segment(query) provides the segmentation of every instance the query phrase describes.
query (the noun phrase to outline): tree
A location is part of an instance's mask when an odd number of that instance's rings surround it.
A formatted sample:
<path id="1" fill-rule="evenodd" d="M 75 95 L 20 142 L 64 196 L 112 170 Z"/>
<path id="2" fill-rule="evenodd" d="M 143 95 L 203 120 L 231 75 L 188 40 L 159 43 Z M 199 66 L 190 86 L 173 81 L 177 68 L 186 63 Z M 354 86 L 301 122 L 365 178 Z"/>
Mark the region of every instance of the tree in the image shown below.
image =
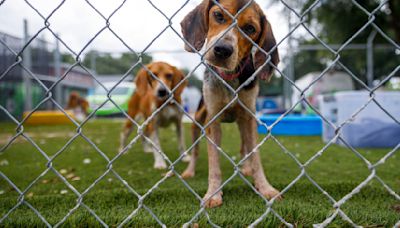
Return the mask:
<path id="1" fill-rule="evenodd" d="M 71 54 L 66 53 L 62 53 L 64 54 L 61 54 L 61 62 L 64 63 L 73 64 L 75 63 L 75 59 L 74 58 Z"/>
<path id="2" fill-rule="evenodd" d="M 317 5 L 307 16 L 309 26 L 313 21 L 322 26 L 318 33 L 323 39 L 329 43 L 343 43 L 356 33 L 360 28 L 368 22 L 368 15 L 355 4 L 347 0 L 337 0 L 333 1 L 321 1 L 321 4 Z M 393 11 L 400 11 L 400 9 L 388 9 L 387 6 L 383 6 L 374 14 L 375 18 L 374 23 L 383 29 L 390 37 L 395 38 L 395 28 L 389 24 Z M 362 7 L 371 12 L 379 7 L 381 1 L 375 0 L 359 0 L 358 2 Z M 354 43 L 365 43 L 366 40 L 373 28 L 369 25 L 362 33 L 355 37 Z M 314 1 L 312 0 L 308 0 L 302 9 L 304 12 Z M 377 38 L 377 41 L 384 41 L 381 39 Z"/>
<path id="3" fill-rule="evenodd" d="M 400 43 L 400 3 L 398 0 L 389 0 L 389 10 L 391 11 L 390 18 L 391 28 L 394 30 L 397 42 Z"/>
<path id="4" fill-rule="evenodd" d="M 326 66 L 326 65 L 323 60 L 322 60 L 327 53 L 325 53 L 321 51 L 302 51 L 304 52 L 299 52 L 294 55 L 294 61 L 293 61 L 295 72 L 295 77 L 294 79 L 296 80 L 308 73 L 313 72 L 322 71 Z M 315 44 L 315 42 L 309 41 L 302 41 L 302 44 Z"/>
<path id="5" fill-rule="evenodd" d="M 192 86 L 195 87 L 201 91 L 202 91 L 202 88 L 203 84 L 202 80 L 199 79 L 196 74 L 193 73 L 188 79 L 188 86 Z M 189 69 L 185 68 L 183 69 L 181 69 L 185 76 L 190 72 Z"/>
<path id="6" fill-rule="evenodd" d="M 269 82 L 266 82 L 262 80 L 258 80 L 260 81 L 259 86 L 260 84 L 259 96 L 275 96 L 279 95 L 283 93 L 283 82 L 282 77 L 276 77 L 276 72 L 275 75 L 272 76 Z"/>
<path id="7" fill-rule="evenodd" d="M 310 12 L 306 17 L 306 25 L 316 32 L 316 35 L 328 44 L 342 44 L 349 40 L 355 34 L 368 22 L 369 16 L 355 4 L 351 1 L 345 0 L 337 0 L 333 1 L 320 1 Z M 374 23 L 378 25 L 391 39 L 400 44 L 400 1 L 396 0 L 389 0 L 389 2 L 379 9 L 381 1 L 375 0 L 359 0 L 356 2 L 370 12 L 376 10 Z M 320 50 L 318 51 L 303 51 L 295 54 L 294 58 L 295 70 L 297 77 L 313 71 L 321 71 L 327 67 L 336 56 L 327 50 Z M 395 54 L 394 50 L 384 50 L 374 49 L 374 79 L 382 79 L 388 76 L 398 65 L 400 61 L 400 56 Z M 367 66 L 366 59 L 366 52 L 363 50 L 348 50 L 344 49 L 340 53 L 340 61 L 358 77 L 366 83 L 366 70 Z M 375 28 L 370 25 L 355 37 L 350 44 L 366 44 L 368 37 Z M 297 37 L 299 44 L 320 44 L 314 38 L 306 37 Z M 298 6 L 298 10 L 305 12 L 316 0 L 304 0 L 302 6 Z M 378 33 L 373 44 L 390 44 L 385 38 Z M 361 88 L 360 84 L 356 83 L 357 87 Z"/>

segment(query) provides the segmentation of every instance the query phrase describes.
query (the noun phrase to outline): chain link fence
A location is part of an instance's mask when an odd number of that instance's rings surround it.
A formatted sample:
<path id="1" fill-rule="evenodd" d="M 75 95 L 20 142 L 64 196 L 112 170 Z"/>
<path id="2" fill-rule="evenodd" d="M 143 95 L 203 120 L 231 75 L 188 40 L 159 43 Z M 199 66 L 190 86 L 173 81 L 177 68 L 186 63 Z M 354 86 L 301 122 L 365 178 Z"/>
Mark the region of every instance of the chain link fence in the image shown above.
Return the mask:
<path id="1" fill-rule="evenodd" d="M 339 217 L 355 227 L 359 226 L 340 208 L 373 180 L 378 181 L 396 200 L 400 202 L 400 195 L 388 186 L 377 174 L 377 168 L 381 166 L 398 151 L 400 143 L 377 162 L 371 162 L 356 149 L 346 142 L 341 133 L 343 127 L 358 115 L 368 104 L 373 103 L 379 106 L 396 124 L 400 125 L 399 120 L 383 108 L 376 99 L 376 92 L 382 85 L 393 77 L 400 69 L 400 64 L 377 85 L 373 87 L 369 87 L 341 62 L 341 53 L 356 37 L 368 27 L 372 28 L 397 50 L 400 50 L 400 46 L 385 33 L 375 22 L 375 14 L 388 4 L 388 0 L 381 1 L 378 7 L 372 10 L 368 10 L 355 0 L 351 2 L 368 16 L 368 21 L 351 37 L 338 47 L 334 49 L 313 33 L 306 23 L 306 17 L 322 0 L 317 0 L 301 13 L 297 12 L 290 4 L 283 0 L 278 1 L 296 17 L 296 22 L 286 36 L 279 40 L 271 52 L 280 47 L 298 28 L 302 27 L 321 45 L 335 56 L 333 60 L 325 70 L 303 91 L 298 88 L 291 77 L 271 63 L 271 58 L 267 59 L 263 66 L 270 65 L 288 83 L 300 92 L 301 96 L 274 124 L 268 126 L 257 118 L 256 114 L 249 110 L 238 97 L 238 93 L 246 83 L 235 90 L 228 84 L 208 65 L 203 60 L 185 76 L 185 81 L 200 67 L 205 67 L 226 86 L 232 94 L 233 98 L 225 107 L 204 126 L 199 123 L 171 96 L 147 119 L 142 123 L 137 122 L 124 112 L 112 98 L 111 94 L 118 84 L 128 77 L 133 68 L 138 67 L 145 69 L 157 80 L 142 62 L 141 57 L 166 30 L 172 30 L 176 35 L 176 40 L 195 49 L 172 25 L 172 20 L 190 1 L 186 1 L 174 14 L 168 16 L 150 0 L 147 1 L 157 12 L 164 16 L 168 23 L 163 30 L 156 35 L 141 52 L 137 52 L 125 42 L 111 26 L 110 19 L 126 4 L 125 0 L 109 15 L 102 14 L 91 1 L 86 0 L 81 4 L 87 4 L 104 20 L 105 24 L 89 41 L 79 52 L 75 52 L 53 29 L 50 22 L 53 15 L 62 8 L 65 1 L 61 1 L 59 5 L 48 15 L 43 15 L 29 0 L 24 2 L 41 17 L 44 23 L 42 27 L 31 36 L 21 49 L 17 49 L 0 37 L 0 50 L 5 49 L 14 57 L 15 61 L 8 64 L 6 70 L 0 73 L 0 81 L 17 67 L 25 72 L 24 76 L 28 77 L 42 87 L 45 92 L 44 98 L 21 120 L 17 120 L 4 106 L 0 108 L 16 126 L 16 132 L 1 149 L 0 153 L 5 153 L 11 144 L 20 137 L 28 141 L 45 159 L 47 168 L 24 189 L 19 188 L 7 175 L 0 170 L 0 177 L 6 181 L 19 195 L 17 202 L 9 211 L 0 217 L 0 224 L 6 220 L 11 213 L 24 205 L 31 209 L 47 227 L 60 226 L 79 208 L 85 208 L 102 226 L 109 227 L 107 223 L 90 207 L 84 202 L 85 196 L 102 180 L 108 175 L 112 175 L 126 187 L 132 195 L 136 197 L 138 205 L 124 220 L 119 223 L 118 227 L 124 226 L 142 210 L 148 211 L 161 227 L 166 226 L 154 211 L 144 201 L 168 179 L 169 175 L 162 177 L 144 194 L 140 194 L 115 170 L 114 163 L 133 145 L 142 137 L 150 144 L 158 150 L 168 164 L 170 173 L 175 175 L 200 203 L 197 213 L 183 225 L 186 227 L 196 223 L 200 216 L 205 216 L 211 226 L 218 228 L 218 224 L 213 221 L 206 210 L 202 196 L 191 187 L 174 167 L 203 139 L 214 145 L 222 156 L 226 158 L 233 166 L 233 174 L 223 182 L 218 190 L 222 189 L 233 179 L 238 177 L 251 188 L 253 192 L 265 201 L 265 212 L 249 226 L 256 226 L 269 216 L 274 216 L 287 227 L 296 227 L 271 207 L 275 204 L 275 198 L 268 200 L 244 177 L 240 170 L 241 165 L 261 147 L 268 140 L 275 142 L 297 165 L 299 171 L 298 176 L 281 190 L 280 195 L 285 195 L 302 177 L 307 179 L 331 202 L 333 213 L 315 227 L 327 227 L 335 218 Z M 108 95 L 108 99 L 81 122 L 76 122 L 53 97 L 55 89 L 75 66 L 85 70 L 97 83 L 102 84 L 93 73 L 82 64 L 82 54 L 89 45 L 106 30 L 110 32 L 132 53 L 136 55 L 139 59 L 114 87 L 108 90 L 103 86 Z M 335 65 L 340 66 L 360 85 L 369 92 L 369 101 L 355 111 L 349 120 L 337 124 L 333 123 L 323 116 L 306 98 L 304 94 L 308 90 L 330 70 Z M 307 161 L 303 163 L 276 138 L 271 132 L 274 127 L 298 105 L 303 102 L 310 107 L 321 117 L 324 123 L 335 129 L 335 135 L 326 145 Z M 337 200 L 318 184 L 308 173 L 306 168 L 326 151 L 335 141 L 340 141 L 365 163 L 370 172 L 369 176 L 356 187 L 342 198 Z M 267 135 L 260 140 L 256 147 L 238 162 L 236 161 L 206 135 L 205 131 L 228 107 L 235 103 L 239 104 L 257 120 L 258 124 L 263 125 L 268 131 Z M 171 103 L 175 104 L 195 125 L 201 128 L 202 135 L 194 141 L 178 159 L 172 160 L 158 148 L 151 140 L 143 134 L 143 130 L 165 106 Z M 95 112 L 108 102 L 113 103 L 137 128 L 137 134 L 124 149 L 113 157 L 107 156 L 83 131 L 88 121 L 94 117 Z M 34 72 L 30 69 L 24 66 L 24 51 L 33 44 L 40 34 L 45 30 L 50 32 L 75 58 L 75 63 L 59 77 L 57 81 L 50 86 L 45 86 Z M 70 120 L 76 126 L 76 131 L 66 144 L 51 157 L 24 131 L 24 123 L 44 102 L 50 102 Z M 78 191 L 71 182 L 62 175 L 59 170 L 53 167 L 53 163 L 76 138 L 83 138 L 107 162 L 106 171 L 101 175 L 88 187 L 83 191 Z M 28 191 L 43 177 L 49 173 L 53 173 L 76 195 L 76 204 L 58 223 L 52 224 L 42 215 L 40 210 L 33 206 L 26 198 Z M 223 11 L 234 20 L 229 29 L 238 28 L 241 34 L 249 39 L 252 45 L 269 56 L 239 28 L 237 19 L 239 14 L 254 1 L 250 0 L 237 15 L 231 15 L 227 10 Z M 198 56 L 203 59 L 203 53 L 197 52 Z M 169 92 L 173 93 L 182 82 Z M 256 73 L 248 81 L 255 80 Z M 213 4 L 220 5 L 218 1 L 213 0 Z M 400 226 L 400 219 L 395 226 Z"/>

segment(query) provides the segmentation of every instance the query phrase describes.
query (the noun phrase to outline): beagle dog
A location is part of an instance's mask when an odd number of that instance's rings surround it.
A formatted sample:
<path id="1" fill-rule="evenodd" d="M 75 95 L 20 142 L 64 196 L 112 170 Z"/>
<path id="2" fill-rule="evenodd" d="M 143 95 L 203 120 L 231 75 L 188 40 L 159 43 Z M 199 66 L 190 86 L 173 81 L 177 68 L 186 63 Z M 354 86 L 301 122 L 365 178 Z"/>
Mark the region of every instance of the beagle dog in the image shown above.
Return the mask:
<path id="1" fill-rule="evenodd" d="M 168 127 L 171 123 L 175 124 L 177 133 L 180 153 L 184 153 L 185 149 L 183 131 L 182 118 L 183 114 L 179 108 L 173 102 L 163 106 L 170 96 L 169 91 L 173 90 L 184 78 L 184 74 L 174 66 L 164 62 L 153 62 L 145 66 L 151 73 L 142 68 L 138 73 L 135 79 L 136 89 L 128 104 L 128 115 L 133 119 L 141 115 L 146 121 L 159 107 L 164 106 L 145 127 L 144 131 L 144 135 L 150 139 L 156 147 L 152 146 L 148 141 L 143 138 L 142 142 L 145 152 L 153 152 L 155 161 L 154 168 L 159 169 L 163 169 L 167 168 L 166 163 L 159 151 L 161 149 L 159 141 L 158 132 L 158 127 Z M 127 140 L 133 129 L 133 123 L 127 118 L 122 131 L 120 141 L 120 152 L 127 146 Z M 178 104 L 181 104 L 181 94 L 183 90 L 187 85 L 187 81 L 183 81 L 173 93 L 174 99 Z M 189 161 L 190 157 L 188 155 L 182 158 L 185 161 Z"/>
<path id="2" fill-rule="evenodd" d="M 87 100 L 80 96 L 78 92 L 73 91 L 70 94 L 67 105 L 67 106 L 64 108 L 68 110 L 72 110 L 72 111 L 76 119 L 80 121 L 84 120 L 88 114 L 88 112 L 89 104 Z"/>
<path id="3" fill-rule="evenodd" d="M 247 0 L 204 0 L 181 21 L 183 35 L 186 40 L 185 49 L 190 52 L 200 51 L 205 43 L 205 51 L 204 58 L 210 69 L 206 69 L 203 86 L 203 99 L 195 116 L 196 121 L 203 125 L 207 124 L 206 134 L 213 142 L 208 141 L 208 189 L 204 199 L 206 207 L 216 207 L 222 205 L 221 174 L 219 159 L 219 153 L 215 145 L 220 146 L 221 140 L 221 122 L 236 122 L 240 131 L 241 141 L 241 147 L 240 151 L 242 158 L 254 150 L 254 153 L 245 160 L 241 169 L 242 173 L 253 177 L 256 189 L 264 196 L 269 199 L 280 199 L 280 193 L 267 181 L 257 148 L 257 124 L 254 114 L 256 110 L 256 101 L 259 91 L 258 79 L 266 80 L 270 78 L 276 66 L 279 62 L 279 57 L 275 39 L 271 27 L 259 5 L 253 1 Z M 194 176 L 196 162 L 198 155 L 198 145 L 193 150 L 190 163 L 182 175 L 185 179 Z M 197 126 L 193 126 L 192 131 L 194 140 L 200 136 L 200 130 Z M 237 24 L 232 27 L 233 19 L 226 12 L 234 16 L 237 15 Z M 236 96 L 226 85 L 227 84 L 234 90 L 240 88 Z M 221 78 L 216 77 L 217 73 Z"/>

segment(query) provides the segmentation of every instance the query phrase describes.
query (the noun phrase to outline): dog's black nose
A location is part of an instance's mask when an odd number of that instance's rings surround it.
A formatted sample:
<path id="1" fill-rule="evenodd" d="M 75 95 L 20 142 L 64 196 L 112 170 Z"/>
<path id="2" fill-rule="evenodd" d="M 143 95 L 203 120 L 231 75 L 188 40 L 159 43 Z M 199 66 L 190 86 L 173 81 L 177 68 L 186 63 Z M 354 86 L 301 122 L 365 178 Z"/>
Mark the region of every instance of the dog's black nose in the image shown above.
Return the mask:
<path id="1" fill-rule="evenodd" d="M 233 47 L 231 45 L 223 44 L 217 44 L 214 48 L 214 53 L 217 58 L 222 59 L 226 59 L 230 57 L 232 55 L 233 51 Z"/>
<path id="2" fill-rule="evenodd" d="M 162 98 L 163 97 L 167 96 L 168 94 L 167 90 L 163 88 L 162 89 L 158 89 L 157 94 L 157 96 Z"/>

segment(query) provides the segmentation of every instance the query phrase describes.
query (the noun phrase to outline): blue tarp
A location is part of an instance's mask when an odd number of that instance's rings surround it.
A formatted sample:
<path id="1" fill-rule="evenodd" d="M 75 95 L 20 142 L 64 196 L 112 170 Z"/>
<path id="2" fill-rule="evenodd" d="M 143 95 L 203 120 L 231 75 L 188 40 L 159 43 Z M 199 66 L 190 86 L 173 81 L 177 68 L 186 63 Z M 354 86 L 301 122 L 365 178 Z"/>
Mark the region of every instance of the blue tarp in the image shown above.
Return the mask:
<path id="1" fill-rule="evenodd" d="M 377 119 L 364 119 L 358 123 L 349 123 L 344 126 L 342 133 L 343 137 L 348 143 L 354 147 L 388 147 L 392 148 L 396 146 L 400 143 L 400 125 L 395 122 L 391 123 L 380 121 Z"/>

